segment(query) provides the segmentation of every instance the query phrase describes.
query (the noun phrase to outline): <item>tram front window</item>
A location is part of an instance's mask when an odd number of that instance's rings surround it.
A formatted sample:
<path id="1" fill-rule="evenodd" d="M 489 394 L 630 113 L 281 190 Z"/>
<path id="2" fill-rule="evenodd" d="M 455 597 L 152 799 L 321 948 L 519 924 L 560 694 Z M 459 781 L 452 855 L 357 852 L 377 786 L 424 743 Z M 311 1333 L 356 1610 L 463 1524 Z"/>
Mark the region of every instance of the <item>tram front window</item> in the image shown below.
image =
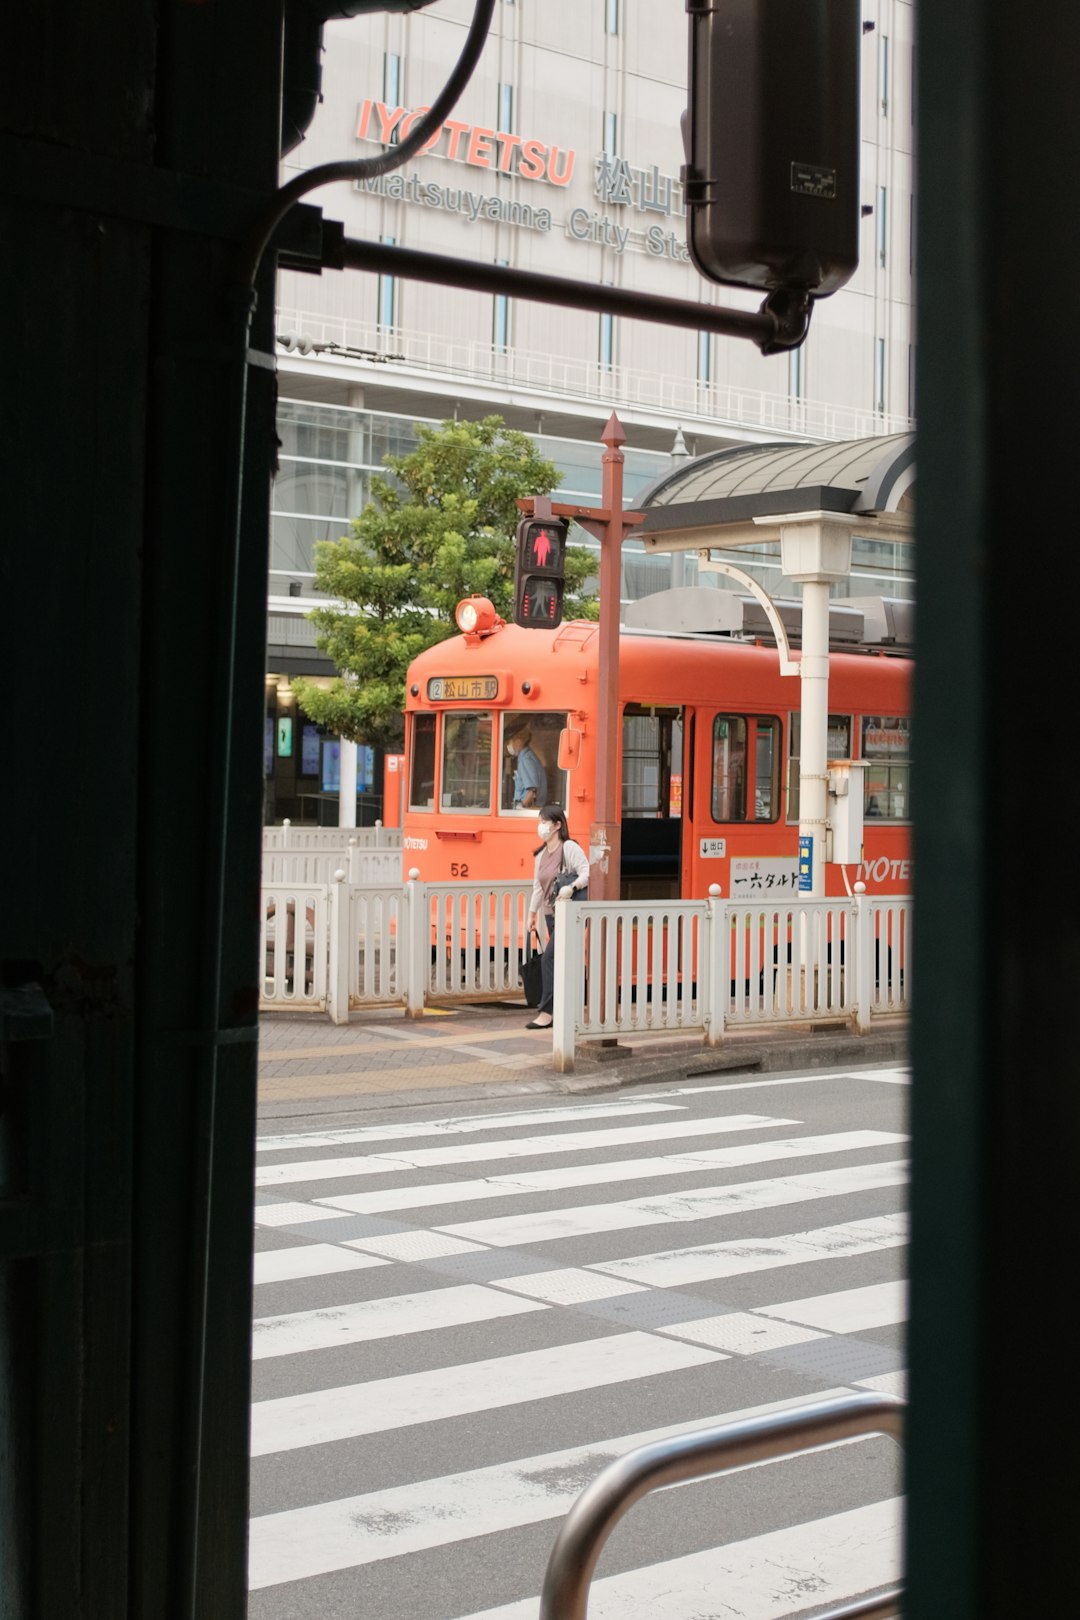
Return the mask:
<path id="1" fill-rule="evenodd" d="M 501 715 L 502 739 L 499 807 L 501 812 L 533 814 L 546 802 L 565 806 L 565 774 L 558 766 L 559 738 L 568 721 L 565 712 L 510 711 Z"/>
<path id="2" fill-rule="evenodd" d="M 463 712 L 448 712 L 443 715 L 443 736 L 440 807 L 445 811 L 489 811 L 491 806 L 492 746 L 493 725 L 491 713 Z"/>
<path id="3" fill-rule="evenodd" d="M 435 802 L 436 718 L 434 714 L 419 714 L 413 717 L 412 736 L 412 754 L 409 793 L 409 807 L 413 810 L 433 810 Z"/>

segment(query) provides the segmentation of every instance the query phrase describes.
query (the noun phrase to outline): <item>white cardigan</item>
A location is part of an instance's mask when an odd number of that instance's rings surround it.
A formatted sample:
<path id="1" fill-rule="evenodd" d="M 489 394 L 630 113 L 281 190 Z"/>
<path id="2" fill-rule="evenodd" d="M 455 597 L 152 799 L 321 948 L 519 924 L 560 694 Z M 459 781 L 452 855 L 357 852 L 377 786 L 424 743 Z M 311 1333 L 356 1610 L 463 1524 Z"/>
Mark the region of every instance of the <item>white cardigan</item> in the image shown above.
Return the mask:
<path id="1" fill-rule="evenodd" d="M 568 838 L 562 843 L 562 859 L 560 870 L 572 871 L 576 874 L 575 891 L 588 887 L 590 868 L 588 856 L 582 847 L 575 840 Z M 544 899 L 539 876 L 540 863 L 545 852 L 543 847 L 534 859 L 534 882 L 529 908 L 530 914 L 539 914 L 544 908 Z"/>

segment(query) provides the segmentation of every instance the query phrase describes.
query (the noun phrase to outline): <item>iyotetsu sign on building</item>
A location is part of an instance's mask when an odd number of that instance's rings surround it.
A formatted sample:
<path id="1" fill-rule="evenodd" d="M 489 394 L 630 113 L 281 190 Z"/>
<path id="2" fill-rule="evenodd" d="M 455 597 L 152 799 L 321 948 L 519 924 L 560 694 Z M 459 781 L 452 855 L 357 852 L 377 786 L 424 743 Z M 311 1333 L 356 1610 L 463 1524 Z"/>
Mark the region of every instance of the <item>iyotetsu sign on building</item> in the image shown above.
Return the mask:
<path id="1" fill-rule="evenodd" d="M 448 119 L 431 138 L 418 149 L 418 155 L 430 154 L 472 166 L 560 187 L 568 186 L 573 175 L 576 155 L 574 151 L 489 127 Z M 400 139 L 407 136 L 416 121 L 430 109 L 423 106 L 411 109 L 368 99 L 360 104 L 355 138 L 389 146 L 395 135 Z"/>
<path id="2" fill-rule="evenodd" d="M 618 211 L 619 218 L 580 205 L 569 207 L 571 182 L 579 168 L 576 150 L 450 118 L 417 150 L 416 157 L 432 156 L 488 172 L 491 176 L 523 179 L 557 189 L 567 210 L 560 222 L 548 205 L 555 200 L 541 191 L 525 198 L 469 189 L 454 181 L 434 181 L 415 169 L 403 169 L 355 182 L 357 192 L 462 215 L 471 223 L 484 220 L 547 234 L 558 227 L 570 242 L 608 245 L 621 257 L 629 246 L 648 256 L 689 263 L 681 217 L 686 212 L 680 181 L 657 167 L 636 168 L 619 156 L 602 153 L 595 158 L 594 196 Z M 387 147 L 406 136 L 428 108 L 410 109 L 369 98 L 360 103 L 355 130 L 355 139 Z"/>

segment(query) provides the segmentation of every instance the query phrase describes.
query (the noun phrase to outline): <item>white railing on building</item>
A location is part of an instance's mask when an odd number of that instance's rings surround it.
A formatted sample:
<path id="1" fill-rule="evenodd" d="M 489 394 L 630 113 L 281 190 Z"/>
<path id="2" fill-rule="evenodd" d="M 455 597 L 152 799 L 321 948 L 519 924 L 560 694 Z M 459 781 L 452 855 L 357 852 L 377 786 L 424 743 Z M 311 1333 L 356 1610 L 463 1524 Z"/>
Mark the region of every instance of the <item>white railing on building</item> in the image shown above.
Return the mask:
<path id="1" fill-rule="evenodd" d="M 599 361 L 498 346 L 488 342 L 452 339 L 435 333 L 383 327 L 338 316 L 284 308 L 277 312 L 278 332 L 297 332 L 318 343 L 357 353 L 329 354 L 335 360 L 377 361 L 380 374 L 399 368 L 471 378 L 478 382 L 532 392 L 552 398 L 603 399 L 613 405 L 653 410 L 680 420 L 685 427 L 697 420 L 713 429 L 718 425 L 832 441 L 911 431 L 915 425 L 910 418 L 751 389 L 711 383 L 683 375 L 655 373 L 622 366 L 602 366 Z"/>
<path id="2" fill-rule="evenodd" d="M 706 1044 L 717 1045 L 733 1031 L 795 1023 L 844 1023 L 865 1034 L 877 1019 L 910 1011 L 913 911 L 908 897 L 870 897 L 858 883 L 851 898 L 748 907 L 745 901 L 724 903 L 715 889 L 706 902 L 561 902 L 554 963 L 554 1068 L 572 1071 L 579 1042 L 700 1031 Z M 418 1017 L 428 1002 L 519 997 L 519 966 L 528 952 L 527 913 L 531 884 L 422 883 L 414 868 L 406 881 L 350 882 L 345 856 L 326 883 L 287 881 L 264 884 L 262 906 L 263 1010 L 326 1012 L 338 1024 L 364 1005 L 399 1004 Z"/>
<path id="3" fill-rule="evenodd" d="M 378 820 L 371 828 L 349 827 L 320 827 L 294 826 L 287 817 L 280 826 L 268 826 L 263 829 L 263 854 L 281 851 L 339 851 L 344 854 L 352 842 L 364 849 L 388 850 L 401 848 L 401 830 L 396 828 L 387 828 Z"/>

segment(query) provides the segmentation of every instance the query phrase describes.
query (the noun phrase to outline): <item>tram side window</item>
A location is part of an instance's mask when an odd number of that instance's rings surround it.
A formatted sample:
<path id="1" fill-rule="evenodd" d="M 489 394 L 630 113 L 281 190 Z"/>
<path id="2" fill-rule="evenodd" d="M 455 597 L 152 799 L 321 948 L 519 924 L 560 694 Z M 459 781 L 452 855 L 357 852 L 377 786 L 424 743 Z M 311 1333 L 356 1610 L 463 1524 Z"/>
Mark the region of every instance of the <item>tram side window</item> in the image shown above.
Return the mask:
<path id="1" fill-rule="evenodd" d="M 861 756 L 867 763 L 864 775 L 864 818 L 906 822 L 911 816 L 910 777 L 910 734 L 908 717 L 891 716 L 861 716 L 860 720 L 861 742 Z"/>
<path id="2" fill-rule="evenodd" d="M 715 822 L 772 821 L 778 817 L 781 747 L 781 725 L 778 718 L 761 716 L 716 715 L 713 726 L 712 817 Z"/>
<path id="3" fill-rule="evenodd" d="M 409 793 L 409 805 L 411 810 L 433 810 L 435 803 L 436 716 L 432 714 L 418 714 L 413 717 L 412 734 L 412 751 Z"/>
<path id="4" fill-rule="evenodd" d="M 537 809 L 547 803 L 566 805 L 566 773 L 558 767 L 559 739 L 568 719 L 565 712 L 537 712 L 531 709 L 526 711 L 507 710 L 502 716 L 502 747 L 500 758 L 499 809 L 507 813 L 535 815 Z"/>
<path id="5" fill-rule="evenodd" d="M 489 811 L 491 806 L 492 746 L 493 721 L 490 713 L 465 712 L 446 712 L 443 716 L 443 734 L 440 808 L 449 811 Z"/>
<path id="6" fill-rule="evenodd" d="M 800 810 L 801 714 L 795 710 L 789 716 L 788 786 L 786 818 L 788 822 L 798 823 Z M 827 741 L 827 761 L 852 759 L 852 719 L 850 715 L 829 714 L 828 718 Z"/>

